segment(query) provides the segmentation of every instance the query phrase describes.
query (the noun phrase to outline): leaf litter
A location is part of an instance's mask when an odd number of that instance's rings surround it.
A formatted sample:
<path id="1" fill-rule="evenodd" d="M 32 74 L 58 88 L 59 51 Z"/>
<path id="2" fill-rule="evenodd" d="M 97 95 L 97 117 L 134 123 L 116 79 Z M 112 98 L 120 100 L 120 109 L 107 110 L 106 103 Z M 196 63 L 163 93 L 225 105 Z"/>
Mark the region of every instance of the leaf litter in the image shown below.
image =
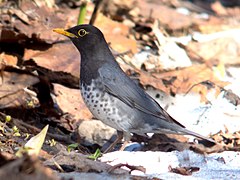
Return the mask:
<path id="1" fill-rule="evenodd" d="M 1 167 L 0 177 L 7 177 L 11 171 L 3 170 L 8 167 L 6 162 L 13 163 L 10 169 L 28 162 L 33 165 L 31 172 L 39 163 L 36 158 L 25 155 L 21 159 L 16 159 L 15 154 L 17 149 L 27 142 L 28 133 L 33 136 L 40 132 L 45 125 L 49 123 L 49 130 L 46 141 L 50 142 L 53 137 L 56 143 L 44 143 L 39 156 L 49 159 L 54 155 L 60 166 L 64 167 L 56 157 L 60 156 L 64 159 L 68 157 L 69 153 L 61 154 L 61 152 L 67 151 L 67 145 L 78 143 L 73 153 L 73 157 L 80 152 L 87 155 L 92 154 L 99 148 L 98 138 L 88 138 L 88 141 L 83 141 L 84 137 L 92 137 L 79 132 L 78 125 L 83 122 L 92 118 L 77 92 L 79 87 L 79 56 L 77 51 L 71 46 L 69 41 L 52 32 L 53 28 L 61 27 L 66 28 L 76 25 L 81 1 L 72 2 L 38 1 L 25 1 L 19 2 L 5 1 L 1 4 L 0 39 L 1 84 L 0 93 L 1 129 L 1 157 L 7 158 Z M 105 1 L 103 6 L 98 9 L 94 24 L 102 30 L 112 50 L 121 66 L 128 75 L 147 90 L 152 88 L 156 91 L 161 91 L 168 99 L 176 98 L 180 95 L 188 96 L 192 93 L 201 98 L 198 104 L 215 107 L 215 102 L 220 96 L 228 101 L 217 101 L 229 104 L 227 108 L 232 111 L 224 112 L 226 118 L 239 117 L 239 92 L 228 87 L 235 87 L 239 79 L 234 70 L 239 68 L 238 35 L 239 24 L 237 23 L 238 7 L 227 9 L 226 4 L 203 2 L 198 5 L 192 4 L 187 1 L 165 1 L 153 2 L 134 0 L 130 1 L 123 1 L 119 4 L 115 1 Z M 220 144 L 209 148 L 204 142 L 193 144 L 186 137 L 170 135 L 164 136 L 157 135 L 147 138 L 135 136 L 131 140 L 146 145 L 141 149 L 145 151 L 182 152 L 187 149 L 202 154 L 207 158 L 209 153 L 239 151 L 239 128 L 230 126 L 226 119 L 222 123 L 224 128 L 213 131 L 208 131 L 208 134 Z M 170 166 L 165 170 L 184 175 L 194 176 L 198 168 L 194 164 L 190 166 L 178 166 Z M 77 169 L 81 172 L 107 172 L 107 169 L 99 170 L 100 166 L 104 167 L 105 163 L 98 162 L 99 166 L 84 169 L 73 167 L 73 172 Z M 94 7 L 93 2 L 88 2 L 87 14 L 85 20 L 87 24 L 90 20 Z M 128 162 L 120 162 L 116 169 L 123 166 L 136 167 L 141 165 Z M 79 162 L 72 158 L 72 164 L 62 169 L 66 172 Z M 171 110 L 177 102 L 171 101 L 166 103 L 165 108 Z M 44 169 L 40 172 L 44 176 L 50 172 L 39 165 Z M 219 154 L 218 159 L 224 162 L 228 160 Z M 93 124 L 90 128 L 95 126 L 97 131 L 101 132 L 98 126 Z M 53 163 L 47 167 L 56 170 Z M 14 132 L 18 132 L 21 136 L 15 136 Z M 7 117 L 11 117 L 10 121 L 6 122 Z M 49 176 L 50 180 L 57 177 Z M 200 14 L 206 12 L 206 17 Z M 236 18 L 233 22 L 232 14 Z M 196 107 L 190 111 L 197 111 Z M 238 157 L 232 153 L 232 157 Z M 88 156 L 82 156 L 84 160 Z M 190 124 L 190 120 L 185 121 Z M 204 169 L 201 165 L 200 170 Z M 212 92 L 213 96 L 209 97 Z"/>

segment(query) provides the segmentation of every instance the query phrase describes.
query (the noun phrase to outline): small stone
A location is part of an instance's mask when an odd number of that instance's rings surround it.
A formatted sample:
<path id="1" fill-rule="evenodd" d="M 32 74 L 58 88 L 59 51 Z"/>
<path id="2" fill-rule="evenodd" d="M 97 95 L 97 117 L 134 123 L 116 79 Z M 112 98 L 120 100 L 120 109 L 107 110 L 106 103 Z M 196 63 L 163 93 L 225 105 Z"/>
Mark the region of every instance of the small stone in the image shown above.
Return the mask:
<path id="1" fill-rule="evenodd" d="M 107 140 L 111 138 L 112 135 L 116 134 L 116 130 L 102 123 L 101 121 L 97 120 L 83 120 L 85 121 L 81 121 L 79 126 L 78 131 L 79 136 L 83 139 L 83 144 L 88 145 L 96 143 L 102 146 Z"/>

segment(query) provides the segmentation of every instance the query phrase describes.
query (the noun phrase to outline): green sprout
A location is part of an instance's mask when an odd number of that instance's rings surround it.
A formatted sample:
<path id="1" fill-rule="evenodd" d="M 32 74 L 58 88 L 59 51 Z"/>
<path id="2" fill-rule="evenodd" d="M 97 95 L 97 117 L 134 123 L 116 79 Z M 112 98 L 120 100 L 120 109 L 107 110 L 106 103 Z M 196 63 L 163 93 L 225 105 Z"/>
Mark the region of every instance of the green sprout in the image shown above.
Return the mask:
<path id="1" fill-rule="evenodd" d="M 101 155 L 101 152 L 99 148 L 95 151 L 95 153 L 87 157 L 90 159 L 95 160 L 93 161 L 97 160 L 97 157 L 98 159 Z"/>
<path id="2" fill-rule="evenodd" d="M 69 152 L 70 152 L 78 147 L 79 144 L 77 143 L 72 144 L 68 145 L 67 150 Z"/>
<path id="3" fill-rule="evenodd" d="M 21 135 L 18 128 L 16 127 L 18 126 L 13 126 L 12 131 L 13 129 L 13 136 L 21 136 Z"/>
<path id="4" fill-rule="evenodd" d="M 84 1 L 83 1 L 80 7 L 80 10 L 77 24 L 79 25 L 84 23 L 85 15 L 86 17 L 87 7 L 87 0 L 86 0 Z"/>

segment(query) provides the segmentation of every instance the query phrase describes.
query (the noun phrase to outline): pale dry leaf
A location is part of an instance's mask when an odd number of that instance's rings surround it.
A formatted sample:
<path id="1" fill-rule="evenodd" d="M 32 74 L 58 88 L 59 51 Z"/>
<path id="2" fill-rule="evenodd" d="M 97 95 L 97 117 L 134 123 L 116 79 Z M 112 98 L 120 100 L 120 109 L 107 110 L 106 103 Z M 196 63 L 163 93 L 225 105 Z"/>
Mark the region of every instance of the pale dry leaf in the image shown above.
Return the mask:
<path id="1" fill-rule="evenodd" d="M 40 133 L 30 139 L 23 147 L 27 149 L 27 153 L 30 155 L 38 155 L 40 151 L 45 140 L 46 135 L 48 130 L 49 125 L 46 125 L 41 131 Z"/>

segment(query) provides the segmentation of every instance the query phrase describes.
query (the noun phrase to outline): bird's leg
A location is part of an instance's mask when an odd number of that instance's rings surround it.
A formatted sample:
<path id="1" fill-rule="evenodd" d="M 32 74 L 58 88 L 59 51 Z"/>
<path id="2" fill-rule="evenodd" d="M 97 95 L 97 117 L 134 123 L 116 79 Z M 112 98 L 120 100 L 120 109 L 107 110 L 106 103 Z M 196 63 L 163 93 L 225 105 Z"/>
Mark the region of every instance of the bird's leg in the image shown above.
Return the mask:
<path id="1" fill-rule="evenodd" d="M 123 132 L 121 131 L 117 131 L 117 137 L 112 144 L 110 144 L 108 148 L 105 150 L 104 149 L 104 153 L 107 153 L 111 151 L 115 146 L 117 143 L 118 145 L 119 141 L 120 143 L 123 138 Z"/>
<path id="2" fill-rule="evenodd" d="M 126 132 L 123 132 L 124 140 L 124 142 L 119 150 L 119 151 L 123 151 L 124 150 L 126 146 L 129 142 L 131 139 L 131 134 Z"/>

